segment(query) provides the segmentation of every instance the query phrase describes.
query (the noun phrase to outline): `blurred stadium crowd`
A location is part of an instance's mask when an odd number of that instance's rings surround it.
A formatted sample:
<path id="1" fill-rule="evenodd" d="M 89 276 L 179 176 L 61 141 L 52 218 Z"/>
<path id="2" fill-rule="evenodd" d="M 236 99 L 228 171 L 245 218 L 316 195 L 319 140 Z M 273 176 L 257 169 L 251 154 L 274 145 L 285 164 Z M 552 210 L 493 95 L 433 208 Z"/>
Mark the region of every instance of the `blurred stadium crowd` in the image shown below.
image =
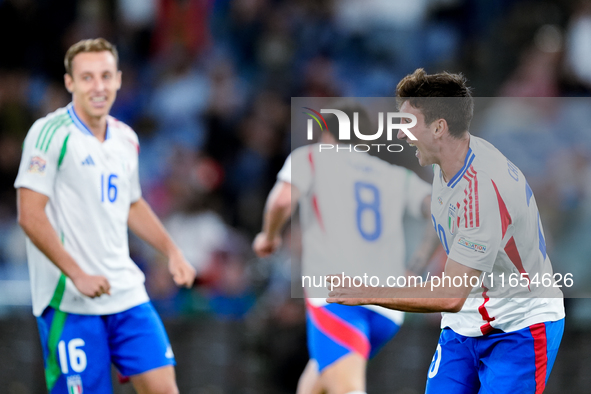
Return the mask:
<path id="1" fill-rule="evenodd" d="M 289 236 L 283 252 L 272 261 L 256 262 L 249 249 L 252 236 L 259 230 L 265 199 L 290 149 L 290 96 L 392 96 L 398 80 L 420 66 L 433 73 L 444 70 L 465 73 L 477 97 L 581 97 L 574 101 L 541 101 L 523 115 L 519 127 L 504 127 L 498 120 L 516 115 L 514 101 L 494 103 L 486 113 L 478 113 L 472 132 L 490 140 L 523 170 L 535 192 L 542 215 L 553 261 L 564 259 L 569 265 L 554 264 L 574 276 L 579 285 L 570 295 L 591 296 L 591 121 L 591 48 L 591 1 L 540 0 L 0 0 L 0 37 L 4 37 L 0 67 L 0 283 L 0 312 L 9 317 L 17 306 L 29 303 L 24 236 L 16 224 L 14 181 L 19 164 L 22 140 L 34 120 L 70 102 L 63 84 L 63 56 L 68 47 L 79 39 L 102 36 L 117 45 L 124 83 L 111 114 L 130 125 L 140 136 L 140 172 L 143 193 L 199 274 L 199 287 L 189 291 L 177 290 L 156 256 L 135 239 L 131 240 L 132 257 L 146 273 L 150 296 L 164 318 L 206 316 L 244 322 L 264 332 L 270 320 L 274 327 L 303 327 L 304 313 L 300 300 L 290 300 Z M 580 324 L 591 325 L 591 307 L 579 306 Z M 303 332 L 298 330 L 284 338 L 303 336 L 295 343 L 304 348 Z M 415 157 L 409 156 L 398 163 L 415 168 Z M 270 349 L 287 342 L 277 339 Z"/>

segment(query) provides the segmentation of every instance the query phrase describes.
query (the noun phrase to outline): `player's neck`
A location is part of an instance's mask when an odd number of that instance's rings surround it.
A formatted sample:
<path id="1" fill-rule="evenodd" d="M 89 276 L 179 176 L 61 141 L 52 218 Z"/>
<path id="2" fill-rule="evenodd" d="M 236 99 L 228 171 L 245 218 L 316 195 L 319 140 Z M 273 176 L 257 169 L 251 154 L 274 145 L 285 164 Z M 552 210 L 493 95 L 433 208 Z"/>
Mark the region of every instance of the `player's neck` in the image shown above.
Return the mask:
<path id="1" fill-rule="evenodd" d="M 439 165 L 442 171 L 443 178 L 446 183 L 450 181 L 464 166 L 465 159 L 469 149 L 470 139 L 470 134 L 466 132 L 466 135 L 460 139 L 451 138 L 442 148 Z"/>
<path id="2" fill-rule="evenodd" d="M 74 102 L 74 109 L 77 115 L 80 119 L 88 128 L 92 133 L 100 142 L 104 142 L 106 137 L 107 125 L 107 115 L 102 116 L 98 117 L 94 117 L 88 114 Z"/>

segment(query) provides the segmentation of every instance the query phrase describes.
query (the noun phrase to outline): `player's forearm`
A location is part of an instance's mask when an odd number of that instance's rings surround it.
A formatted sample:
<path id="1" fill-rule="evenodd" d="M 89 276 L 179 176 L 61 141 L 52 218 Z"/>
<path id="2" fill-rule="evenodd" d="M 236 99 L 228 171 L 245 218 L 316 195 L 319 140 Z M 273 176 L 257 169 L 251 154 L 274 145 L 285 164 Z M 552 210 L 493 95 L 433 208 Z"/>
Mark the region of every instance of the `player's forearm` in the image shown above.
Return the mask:
<path id="1" fill-rule="evenodd" d="M 291 209 L 288 207 L 280 205 L 275 205 L 270 207 L 265 213 L 264 218 L 263 231 L 266 235 L 268 239 L 272 239 L 276 236 L 280 234 L 283 228 L 291 215 Z"/>
<path id="2" fill-rule="evenodd" d="M 66 251 L 53 227 L 49 221 L 44 211 L 38 212 L 27 210 L 21 210 L 19 213 L 19 223 L 22 228 L 33 244 L 68 277 L 73 280 L 85 274 L 84 272 L 68 252 Z"/>
<path id="3" fill-rule="evenodd" d="M 263 232 L 270 241 L 280 234 L 284 226 L 291 216 L 292 210 L 291 184 L 284 182 L 278 182 L 274 187 L 270 193 L 266 204 L 263 225 Z"/>
<path id="4" fill-rule="evenodd" d="M 463 292 L 453 288 L 439 288 L 431 290 L 431 283 L 427 282 L 424 287 L 386 288 L 376 288 L 374 297 L 359 300 L 359 304 L 366 305 L 376 305 L 390 309 L 406 312 L 424 313 L 441 312 L 458 312 L 464 304 L 466 297 Z"/>
<path id="5" fill-rule="evenodd" d="M 369 299 L 367 303 L 405 312 L 425 313 L 442 312 L 458 312 L 462 307 L 466 299 L 463 297 L 454 297 L 450 294 L 440 294 L 444 296 L 436 299 L 437 295 L 432 293 L 428 294 L 420 294 L 418 298 L 410 298 L 414 294 L 404 294 L 406 289 L 391 289 L 400 291 L 393 291 L 393 297 L 387 298 L 379 298 Z"/>
<path id="6" fill-rule="evenodd" d="M 131 205 L 128 218 L 128 226 L 131 231 L 154 248 L 163 254 L 170 257 L 171 254 L 179 252 L 178 248 L 171 238 L 159 219 L 144 199 L 140 198 L 141 199 Z"/>
<path id="7" fill-rule="evenodd" d="M 438 281 L 419 282 L 415 286 L 403 287 L 381 287 L 351 286 L 352 282 L 348 282 L 336 274 L 330 278 L 330 290 L 328 302 L 349 305 L 377 305 L 388 308 L 408 312 L 459 312 L 471 292 L 473 279 L 479 279 L 482 272 L 478 270 L 460 264 L 453 260 L 448 258 L 442 278 Z M 456 278 L 461 279 L 459 283 Z"/>

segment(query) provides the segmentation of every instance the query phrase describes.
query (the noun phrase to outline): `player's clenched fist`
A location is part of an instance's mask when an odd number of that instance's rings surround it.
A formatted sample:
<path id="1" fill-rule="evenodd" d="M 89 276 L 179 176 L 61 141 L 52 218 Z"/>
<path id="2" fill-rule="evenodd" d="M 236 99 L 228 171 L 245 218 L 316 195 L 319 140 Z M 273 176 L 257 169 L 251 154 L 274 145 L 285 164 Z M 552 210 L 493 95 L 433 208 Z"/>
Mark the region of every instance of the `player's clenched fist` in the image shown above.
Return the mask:
<path id="1" fill-rule="evenodd" d="M 280 246 L 282 241 L 280 236 L 276 236 L 272 239 L 269 239 L 265 233 L 261 232 L 255 238 L 253 242 L 253 249 L 257 256 L 262 257 L 266 257 L 270 255 L 276 251 Z"/>
<path id="2" fill-rule="evenodd" d="M 104 276 L 83 274 L 79 276 L 72 280 L 77 289 L 83 294 L 91 298 L 99 297 L 104 294 L 110 295 L 110 285 L 108 281 Z"/>
<path id="3" fill-rule="evenodd" d="M 189 288 L 193 285 L 194 280 L 196 276 L 196 271 L 194 267 L 188 263 L 180 251 L 177 251 L 169 257 L 169 262 L 168 264 L 169 270 L 177 286 L 181 286 Z"/>

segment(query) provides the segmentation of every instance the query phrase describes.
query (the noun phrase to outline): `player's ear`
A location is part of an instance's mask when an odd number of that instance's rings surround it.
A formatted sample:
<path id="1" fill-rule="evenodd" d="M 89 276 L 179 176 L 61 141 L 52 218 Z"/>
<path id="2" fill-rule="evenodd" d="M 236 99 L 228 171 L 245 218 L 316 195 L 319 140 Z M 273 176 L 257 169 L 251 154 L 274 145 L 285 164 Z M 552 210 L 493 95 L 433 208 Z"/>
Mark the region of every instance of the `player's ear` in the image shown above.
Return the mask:
<path id="1" fill-rule="evenodd" d="M 446 120 L 442 118 L 436 120 L 431 124 L 433 134 L 435 138 L 439 138 L 443 136 L 448 130 L 448 126 Z"/>
<path id="2" fill-rule="evenodd" d="M 116 75 L 117 85 L 117 90 L 119 90 L 121 86 L 122 80 L 122 71 L 120 70 L 118 70 Z"/>
<path id="3" fill-rule="evenodd" d="M 65 86 L 69 93 L 72 93 L 73 91 L 73 79 L 71 75 L 67 73 L 65 74 L 64 75 L 64 82 Z"/>

